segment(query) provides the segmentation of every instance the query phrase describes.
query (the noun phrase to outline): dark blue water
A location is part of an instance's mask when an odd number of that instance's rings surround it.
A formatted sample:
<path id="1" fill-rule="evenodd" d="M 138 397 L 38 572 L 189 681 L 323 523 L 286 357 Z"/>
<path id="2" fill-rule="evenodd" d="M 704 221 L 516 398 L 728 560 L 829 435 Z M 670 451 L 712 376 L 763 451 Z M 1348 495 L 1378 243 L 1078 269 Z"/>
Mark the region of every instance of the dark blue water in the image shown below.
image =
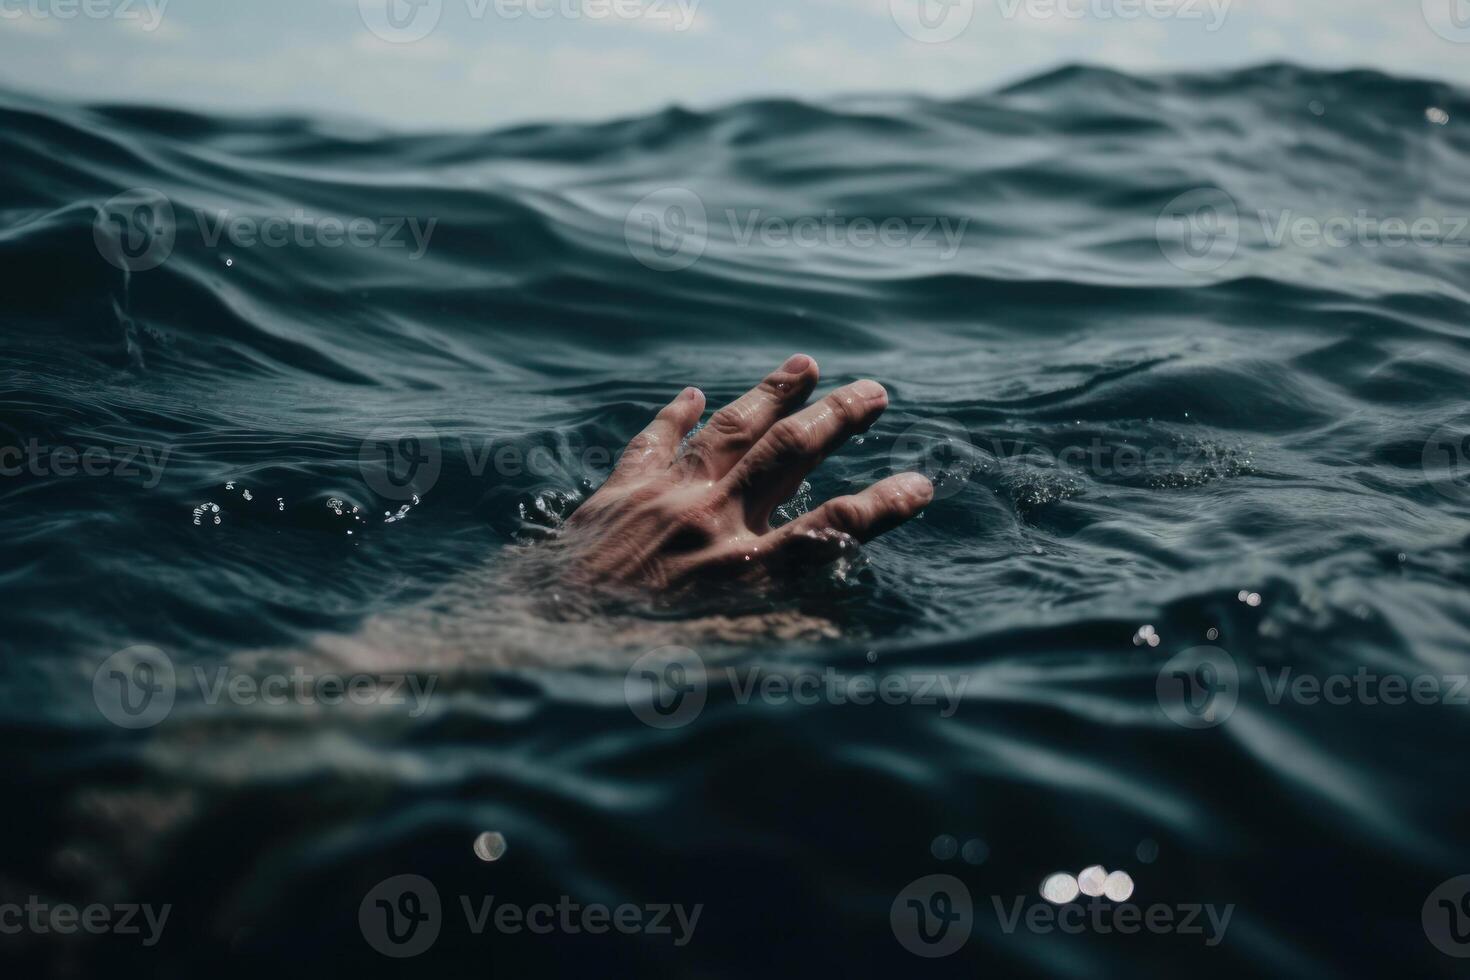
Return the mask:
<path id="1" fill-rule="evenodd" d="M 1465 756 L 1470 476 L 1470 96 L 1438 83 L 1272 67 L 1231 74 L 1146 78 L 1072 68 L 979 98 L 771 101 L 610 122 L 409 138 L 337 121 L 214 118 L 143 108 L 85 108 L 0 96 L 0 442 L 11 449 L 0 485 L 0 687 L 5 797 L 0 902 L 171 906 L 160 941 L 26 929 L 0 937 L 16 976 L 790 976 L 1447 975 L 1463 970 L 1459 875 L 1470 874 Z M 780 596 L 602 609 L 535 574 L 535 544 L 605 476 L 604 461 L 687 383 L 719 405 L 797 349 L 816 357 L 827 384 L 874 376 L 893 404 L 876 428 L 821 467 L 790 513 L 908 467 L 934 475 L 940 494 L 925 516 Z M 701 905 L 693 934 L 473 931 L 459 903 Z M 433 682 L 423 705 L 217 696 L 196 677 L 276 678 L 292 671 Z M 358 913 L 381 881 L 407 873 L 431 881 L 442 903 L 437 941 L 413 959 L 379 955 Z M 704 708 L 675 727 L 646 726 L 628 665 L 670 643 L 703 664 Z M 1103 922 L 1071 931 L 1010 922 L 1014 903 L 1043 917 L 1042 879 L 1096 864 L 1132 875 L 1132 898 L 1068 903 Z M 113 724 L 105 658 L 140 644 L 148 667 L 170 669 L 172 708 L 137 730 Z M 746 681 L 827 676 L 956 691 L 953 701 L 749 695 Z M 1111 929 L 1122 906 L 1231 910 L 1224 933 Z M 912 882 L 928 915 L 951 909 L 958 948 L 940 959 L 905 925 Z M 1280 693 L 1280 678 L 1369 677 L 1338 703 Z M 1386 704 L 1384 679 L 1436 684 L 1434 696 Z M 504 835 L 505 855 L 486 863 L 470 847 L 485 830 Z M 1351 220 L 1326 244 L 1309 231 L 1331 217 Z M 945 907 L 921 879 L 950 875 Z"/>

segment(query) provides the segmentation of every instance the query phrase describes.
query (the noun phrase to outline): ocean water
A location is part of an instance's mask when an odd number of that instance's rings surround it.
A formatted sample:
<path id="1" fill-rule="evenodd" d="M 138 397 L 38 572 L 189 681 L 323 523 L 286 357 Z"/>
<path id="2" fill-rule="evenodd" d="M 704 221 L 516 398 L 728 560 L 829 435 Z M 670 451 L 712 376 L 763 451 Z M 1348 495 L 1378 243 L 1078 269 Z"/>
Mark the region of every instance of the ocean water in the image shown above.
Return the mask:
<path id="1" fill-rule="evenodd" d="M 965 100 L 766 101 L 608 122 L 407 138 L 337 119 L 225 118 L 0 96 L 0 437 L 1 723 L 0 903 L 170 907 L 158 935 L 26 927 L 0 936 L 13 976 L 781 976 L 1456 975 L 1470 951 L 1466 768 L 1470 606 L 1470 96 L 1434 82 L 1273 66 L 1234 73 L 1143 78 L 1076 67 Z M 873 376 L 890 390 L 888 414 L 815 473 L 786 516 L 905 468 L 933 475 L 938 497 L 922 517 L 781 594 L 601 608 L 532 574 L 539 541 L 604 478 L 608 458 L 686 383 L 725 402 L 797 349 L 821 362 L 825 385 Z M 1097 864 L 1132 876 L 1131 897 L 1043 901 L 1042 880 Z M 577 907 L 547 933 L 496 927 L 493 908 Z M 585 908 L 627 906 L 627 930 L 590 931 Z M 372 682 L 338 705 L 321 680 Z"/>

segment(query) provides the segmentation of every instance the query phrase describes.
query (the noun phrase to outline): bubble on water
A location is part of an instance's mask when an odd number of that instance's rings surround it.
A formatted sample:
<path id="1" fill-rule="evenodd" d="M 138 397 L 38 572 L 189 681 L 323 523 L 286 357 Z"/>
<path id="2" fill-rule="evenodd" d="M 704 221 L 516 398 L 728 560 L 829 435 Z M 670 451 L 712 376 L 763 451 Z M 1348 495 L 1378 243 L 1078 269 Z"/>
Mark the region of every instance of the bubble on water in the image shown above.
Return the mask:
<path id="1" fill-rule="evenodd" d="M 212 503 L 208 505 L 212 513 L 219 513 L 220 509 L 217 504 Z"/>
<path id="2" fill-rule="evenodd" d="M 931 844 L 931 853 L 937 860 L 946 861 L 952 859 L 958 852 L 959 846 L 956 838 L 948 834 L 944 834 L 935 838 Z"/>
<path id="3" fill-rule="evenodd" d="M 866 437 L 862 436 L 856 436 L 853 441 L 857 445 L 864 445 Z"/>
<path id="4" fill-rule="evenodd" d="M 1104 895 L 1112 902 L 1126 902 L 1134 893 L 1134 883 L 1130 875 L 1123 871 L 1113 871 L 1107 877 L 1103 888 Z"/>
<path id="5" fill-rule="evenodd" d="M 473 844 L 474 853 L 480 860 L 488 863 L 499 860 L 506 852 L 508 846 L 505 838 L 502 833 L 486 831 L 478 835 Z"/>
<path id="6" fill-rule="evenodd" d="M 1048 902 L 1055 905 L 1062 905 L 1074 901 L 1078 896 L 1080 889 L 1077 879 L 1068 873 L 1060 872 L 1051 875 L 1044 880 L 1041 886 L 1041 895 Z"/>
<path id="7" fill-rule="evenodd" d="M 1157 842 L 1150 838 L 1145 838 L 1138 843 L 1135 853 L 1139 861 L 1145 864 L 1151 864 L 1158 859 L 1159 851 L 1159 846 Z"/>
<path id="8" fill-rule="evenodd" d="M 1428 107 L 1425 111 L 1426 118 L 1430 123 L 1441 126 L 1447 125 L 1450 120 L 1450 116 L 1448 112 L 1442 108 L 1438 107 Z"/>
<path id="9" fill-rule="evenodd" d="M 284 511 L 285 507 L 284 499 L 279 497 L 275 499 L 278 505 L 278 511 Z"/>
<path id="10" fill-rule="evenodd" d="M 877 659 L 877 654 L 875 650 L 870 650 L 866 652 L 866 658 L 869 663 L 875 663 Z"/>
<path id="11" fill-rule="evenodd" d="M 248 489 L 244 489 L 242 494 L 245 501 L 249 501 L 253 500 L 253 495 Z"/>
<path id="12" fill-rule="evenodd" d="M 1105 869 L 1099 865 L 1092 865 L 1080 872 L 1077 877 L 1079 890 L 1084 895 L 1091 897 L 1098 897 L 1102 895 L 1108 875 Z"/>
<path id="13" fill-rule="evenodd" d="M 967 863 L 973 865 L 979 865 L 985 862 L 989 855 L 989 847 L 983 839 L 975 838 L 966 842 L 961 850 L 961 857 Z"/>
<path id="14" fill-rule="evenodd" d="M 1219 638 L 1219 630 L 1212 627 L 1207 630 L 1206 635 L 1207 639 L 1213 641 Z"/>
<path id="15" fill-rule="evenodd" d="M 234 480 L 226 482 L 224 489 L 230 491 L 234 491 L 235 486 Z"/>
<path id="16" fill-rule="evenodd" d="M 1308 105 L 1309 111 L 1314 115 L 1319 117 L 1324 115 L 1326 111 L 1325 105 L 1320 100 L 1312 100 Z"/>
<path id="17" fill-rule="evenodd" d="M 1259 607 L 1263 601 L 1260 593 L 1252 592 L 1247 596 L 1245 601 L 1248 606 L 1253 607 Z"/>
<path id="18" fill-rule="evenodd" d="M 1142 625 L 1133 636 L 1132 641 L 1134 646 L 1141 646 L 1146 644 L 1150 647 L 1156 647 L 1161 643 L 1161 638 L 1157 633 L 1155 627 L 1151 625 Z"/>
<path id="19" fill-rule="evenodd" d="M 777 508 L 773 516 L 772 523 L 777 526 L 791 521 L 811 511 L 813 488 L 809 481 L 803 480 L 792 498 Z"/>

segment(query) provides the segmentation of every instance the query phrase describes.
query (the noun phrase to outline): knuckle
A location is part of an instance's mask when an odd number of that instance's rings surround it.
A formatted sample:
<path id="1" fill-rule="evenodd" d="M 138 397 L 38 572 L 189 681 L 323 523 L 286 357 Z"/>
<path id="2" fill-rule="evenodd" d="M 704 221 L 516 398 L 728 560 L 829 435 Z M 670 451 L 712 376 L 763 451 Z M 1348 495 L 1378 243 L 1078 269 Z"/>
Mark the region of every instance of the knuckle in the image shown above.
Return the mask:
<path id="1" fill-rule="evenodd" d="M 842 389 L 829 395 L 825 399 L 829 407 L 844 428 L 849 428 L 856 424 L 859 417 L 851 402 L 852 394 L 848 389 Z"/>
<path id="2" fill-rule="evenodd" d="M 707 440 L 695 439 L 690 441 L 680 459 L 677 467 L 684 474 L 692 477 L 709 472 L 714 468 L 713 449 Z"/>
<path id="3" fill-rule="evenodd" d="M 810 455 L 814 448 L 809 433 L 801 424 L 791 419 L 786 419 L 775 424 L 769 431 L 767 437 L 770 441 L 773 454 L 779 459 L 786 459 Z"/>
<path id="4" fill-rule="evenodd" d="M 736 439 L 747 436 L 747 427 L 744 420 L 738 412 L 728 405 L 712 415 L 707 425 L 707 429 L 720 436 L 727 439 Z"/>
<path id="5" fill-rule="evenodd" d="M 846 496 L 833 499 L 827 503 L 825 510 L 831 524 L 839 530 L 850 530 L 863 527 L 867 522 L 867 512 L 862 502 L 855 496 Z"/>

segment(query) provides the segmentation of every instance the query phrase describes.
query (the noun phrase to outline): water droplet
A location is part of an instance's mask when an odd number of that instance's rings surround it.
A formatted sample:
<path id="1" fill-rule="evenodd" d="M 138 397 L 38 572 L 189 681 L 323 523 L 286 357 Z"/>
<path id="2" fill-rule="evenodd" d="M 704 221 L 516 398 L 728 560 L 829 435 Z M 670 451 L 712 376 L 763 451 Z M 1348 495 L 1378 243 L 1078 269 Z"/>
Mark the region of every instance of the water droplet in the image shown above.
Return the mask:
<path id="1" fill-rule="evenodd" d="M 1067 873 L 1055 873 L 1044 880 L 1041 886 L 1041 895 L 1047 902 L 1057 905 L 1062 905 L 1075 900 L 1079 893 L 1080 889 L 1076 878 Z"/>
<path id="2" fill-rule="evenodd" d="M 957 839 L 951 835 L 944 834 L 935 838 L 931 844 L 931 853 L 937 860 L 946 861 L 952 859 L 958 852 L 959 845 Z"/>
<path id="3" fill-rule="evenodd" d="M 499 860 L 507 851 L 507 843 L 503 834 L 496 832 L 483 832 L 475 839 L 473 847 L 474 853 L 483 862 L 493 862 Z"/>
<path id="4" fill-rule="evenodd" d="M 1319 117 L 1325 115 L 1326 107 L 1322 102 L 1317 100 L 1312 100 L 1308 105 L 1309 111 L 1314 115 Z"/>
<path id="5" fill-rule="evenodd" d="M 1103 889 L 1104 895 L 1112 902 L 1125 902 L 1131 897 L 1134 891 L 1134 883 L 1131 877 L 1125 871 L 1114 871 L 1107 876 Z"/>
<path id="6" fill-rule="evenodd" d="M 1213 627 L 1207 630 L 1206 635 L 1207 639 L 1212 641 L 1218 639 L 1219 635 L 1219 630 Z"/>
<path id="7" fill-rule="evenodd" d="M 966 842 L 961 851 L 961 856 L 966 863 L 973 865 L 980 865 L 988 858 L 989 852 L 988 845 L 982 840 L 978 838 Z"/>
<path id="8" fill-rule="evenodd" d="M 1085 869 L 1077 876 L 1078 886 L 1081 893 L 1090 897 L 1101 897 L 1108 876 L 1106 870 L 1101 865 L 1093 865 Z"/>
<path id="9" fill-rule="evenodd" d="M 1262 598 L 1260 594 L 1252 591 L 1246 598 L 1246 604 L 1251 607 L 1259 607 L 1262 602 Z"/>

